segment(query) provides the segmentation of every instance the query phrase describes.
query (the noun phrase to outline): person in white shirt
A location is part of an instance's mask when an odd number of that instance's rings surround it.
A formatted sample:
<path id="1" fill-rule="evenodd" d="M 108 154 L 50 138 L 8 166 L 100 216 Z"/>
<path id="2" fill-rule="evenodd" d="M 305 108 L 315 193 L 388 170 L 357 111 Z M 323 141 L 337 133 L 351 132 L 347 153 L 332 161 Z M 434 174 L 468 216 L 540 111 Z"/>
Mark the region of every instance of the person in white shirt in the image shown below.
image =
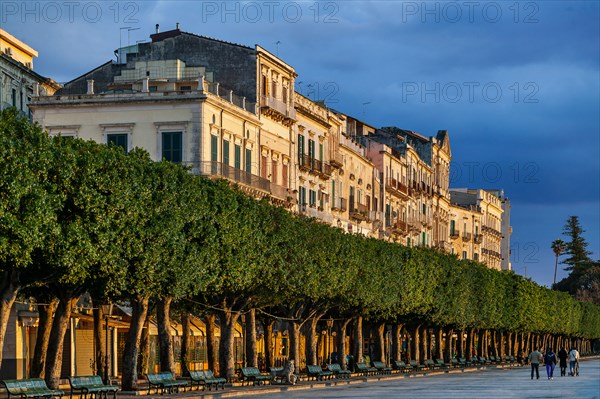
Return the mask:
<path id="1" fill-rule="evenodd" d="M 570 372 L 570 376 L 575 376 L 576 368 L 576 366 L 579 360 L 579 352 L 574 348 L 571 348 L 573 349 L 569 352 Z"/>

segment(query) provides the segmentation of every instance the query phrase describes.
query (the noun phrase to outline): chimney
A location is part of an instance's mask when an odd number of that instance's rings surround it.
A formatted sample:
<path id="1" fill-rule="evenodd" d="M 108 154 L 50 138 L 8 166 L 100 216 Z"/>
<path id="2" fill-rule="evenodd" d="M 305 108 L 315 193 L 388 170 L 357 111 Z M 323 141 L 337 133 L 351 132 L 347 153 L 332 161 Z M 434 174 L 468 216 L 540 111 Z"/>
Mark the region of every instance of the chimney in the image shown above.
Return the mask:
<path id="1" fill-rule="evenodd" d="M 160 33 L 159 26 L 159 24 L 156 24 L 155 27 L 155 33 L 158 33 L 156 34 Z"/>
<path id="2" fill-rule="evenodd" d="M 176 24 L 176 29 L 179 30 L 180 28 L 180 24 L 178 21 Z"/>
<path id="3" fill-rule="evenodd" d="M 88 81 L 87 79 L 87 94 L 89 95 L 94 94 L 94 81 L 93 79 L 89 79 Z"/>
<path id="4" fill-rule="evenodd" d="M 40 96 L 40 86 L 38 82 L 34 82 L 33 87 L 33 95 L 36 96 Z"/>
<path id="5" fill-rule="evenodd" d="M 147 93 L 149 92 L 149 77 L 145 77 L 142 81 L 142 92 Z"/>

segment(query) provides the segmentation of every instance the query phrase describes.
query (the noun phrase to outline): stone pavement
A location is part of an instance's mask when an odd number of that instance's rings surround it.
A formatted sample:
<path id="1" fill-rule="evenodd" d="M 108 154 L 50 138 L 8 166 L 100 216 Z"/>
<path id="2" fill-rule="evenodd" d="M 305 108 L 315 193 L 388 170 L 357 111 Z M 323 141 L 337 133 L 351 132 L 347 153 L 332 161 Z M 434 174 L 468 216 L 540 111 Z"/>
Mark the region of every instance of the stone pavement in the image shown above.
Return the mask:
<path id="1" fill-rule="evenodd" d="M 546 378 L 545 368 L 540 367 L 540 380 L 531 380 L 529 365 L 522 368 L 502 369 L 491 368 L 467 373 L 447 373 L 419 378 L 397 378 L 359 384 L 288 392 L 268 395 L 236 396 L 240 398 L 267 399 L 282 398 L 371 398 L 384 399 L 388 398 L 445 399 L 476 399 L 541 398 L 596 399 L 600 398 L 600 358 L 580 362 L 580 377 L 560 377 L 560 368 L 553 381 Z"/>
<path id="2" fill-rule="evenodd" d="M 230 397 L 260 399 L 293 398 L 311 399 L 318 398 L 370 398 L 385 399 L 390 398 L 443 399 L 508 399 L 512 398 L 529 399 L 553 398 L 584 399 L 600 399 L 600 358 L 581 361 L 579 377 L 560 377 L 560 368 L 555 369 L 555 380 L 547 380 L 544 366 L 540 366 L 540 380 L 530 380 L 530 366 L 511 368 L 490 368 L 475 370 L 454 370 L 450 373 L 434 372 L 418 375 L 398 375 L 363 378 L 354 378 L 349 381 L 304 382 L 293 387 L 269 386 L 251 387 L 230 387 L 223 390 L 208 392 L 196 391 L 166 395 L 148 395 L 147 399 L 217 399 Z M 120 399 L 128 396 L 119 394 Z"/>

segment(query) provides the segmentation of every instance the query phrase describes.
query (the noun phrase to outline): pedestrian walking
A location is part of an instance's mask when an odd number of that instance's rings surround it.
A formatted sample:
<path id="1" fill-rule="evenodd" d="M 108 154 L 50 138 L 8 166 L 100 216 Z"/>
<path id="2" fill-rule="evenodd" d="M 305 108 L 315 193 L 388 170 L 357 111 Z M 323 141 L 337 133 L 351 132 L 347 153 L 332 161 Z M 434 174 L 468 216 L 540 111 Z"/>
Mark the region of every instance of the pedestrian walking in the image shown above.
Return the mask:
<path id="1" fill-rule="evenodd" d="M 548 348 L 544 357 L 544 362 L 546 366 L 546 368 L 547 376 L 549 380 L 553 380 L 553 374 L 555 366 L 557 362 L 557 358 L 555 354 L 552 349 L 553 348 Z"/>
<path id="2" fill-rule="evenodd" d="M 517 361 L 520 366 L 523 366 L 524 362 L 524 354 L 522 349 L 520 349 L 517 354 Z"/>
<path id="3" fill-rule="evenodd" d="M 576 372 L 576 366 L 578 366 L 579 356 L 579 352 L 573 347 L 571 351 L 569 353 L 570 371 L 569 375 L 571 376 L 575 376 Z M 577 369 L 577 373 L 578 375 L 578 371 Z"/>
<path id="4" fill-rule="evenodd" d="M 559 364 L 561 373 L 561 376 L 566 376 L 567 362 L 567 360 L 569 356 L 567 351 L 563 346 L 558 353 Z"/>
<path id="5" fill-rule="evenodd" d="M 536 375 L 536 379 L 539 379 L 539 364 L 543 361 L 543 357 L 542 353 L 537 349 L 539 348 L 535 348 L 535 350 L 529 354 L 528 360 L 531 365 L 531 379 L 533 379 L 534 375 L 534 371 Z"/>

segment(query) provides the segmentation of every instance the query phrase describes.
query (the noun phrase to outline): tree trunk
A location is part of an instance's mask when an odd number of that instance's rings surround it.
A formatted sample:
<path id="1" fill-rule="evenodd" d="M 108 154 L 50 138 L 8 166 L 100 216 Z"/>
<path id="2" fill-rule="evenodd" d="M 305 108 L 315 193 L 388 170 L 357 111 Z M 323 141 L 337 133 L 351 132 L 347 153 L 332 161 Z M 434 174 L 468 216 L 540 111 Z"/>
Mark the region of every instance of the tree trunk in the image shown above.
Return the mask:
<path id="1" fill-rule="evenodd" d="M 52 298 L 47 305 L 38 305 L 39 319 L 34 354 L 32 361 L 30 373 L 31 378 L 45 378 L 45 364 L 49 341 L 53 322 L 53 318 L 59 302 L 58 298 Z"/>
<path id="2" fill-rule="evenodd" d="M 0 368 L 2 364 L 3 351 L 5 340 L 6 331 L 11 310 L 20 288 L 19 279 L 19 272 L 15 269 L 13 269 L 2 273 L 0 281 Z"/>
<path id="3" fill-rule="evenodd" d="M 212 313 L 208 313 L 205 317 L 206 323 L 206 334 L 207 356 L 208 366 L 210 370 L 212 370 L 215 375 L 220 375 L 220 367 L 218 355 L 219 351 L 218 348 L 218 344 L 216 338 L 216 315 Z"/>
<path id="4" fill-rule="evenodd" d="M 358 315 L 356 319 L 355 326 L 355 363 L 361 363 L 364 361 L 363 356 L 363 319 L 362 315 Z"/>
<path id="5" fill-rule="evenodd" d="M 319 335 L 316 330 L 317 330 L 317 324 L 321 316 L 315 316 L 311 320 L 310 318 L 310 323 L 306 327 L 305 343 L 306 353 L 306 358 L 307 364 L 313 365 L 318 364 L 318 359 L 317 346 Z"/>
<path id="6" fill-rule="evenodd" d="M 376 360 L 380 361 L 386 364 L 386 348 L 385 331 L 386 323 L 381 323 L 376 326 L 377 340 Z"/>
<path id="7" fill-rule="evenodd" d="M 443 335 L 444 329 L 440 327 L 439 327 L 437 328 L 436 329 L 436 343 L 435 358 L 440 359 L 444 359 L 443 346 L 445 345 L 442 345 L 443 339 Z M 452 355 L 452 350 L 450 350 L 450 359 Z M 448 340 L 445 344 L 446 347 L 448 347 Z M 448 337 L 448 331 L 445 336 Z M 447 330 L 450 331 L 452 330 Z"/>
<path id="8" fill-rule="evenodd" d="M 445 362 L 450 362 L 453 357 L 453 353 L 454 347 L 452 343 L 453 341 L 452 337 L 453 333 L 453 329 L 449 328 L 446 331 L 446 340 L 445 344 L 446 348 L 444 356 L 440 354 L 439 358 L 443 358 Z"/>
<path id="9" fill-rule="evenodd" d="M 397 361 L 401 361 L 402 349 L 402 333 L 401 333 L 403 326 L 402 324 L 394 324 L 392 328 L 392 360 Z"/>
<path id="10" fill-rule="evenodd" d="M 239 316 L 239 312 L 236 312 L 223 306 L 225 310 L 220 311 L 219 317 L 220 321 L 220 332 L 221 332 L 219 344 L 219 355 L 220 375 L 228 381 L 232 381 L 235 377 L 234 338 L 234 328 Z"/>
<path id="11" fill-rule="evenodd" d="M 289 334 L 289 340 L 290 344 L 289 359 L 294 361 L 296 368 L 297 366 L 299 370 L 301 366 L 300 346 L 300 342 L 301 336 L 300 332 L 301 324 L 295 321 L 290 321 L 289 325 L 290 329 Z"/>
<path id="12" fill-rule="evenodd" d="M 185 377 L 189 377 L 188 357 L 190 336 L 190 315 L 185 311 L 182 316 L 182 336 L 180 353 L 180 357 L 179 359 L 181 367 L 181 374 Z"/>
<path id="13" fill-rule="evenodd" d="M 122 391 L 135 391 L 137 388 L 137 371 L 138 349 L 140 345 L 143 327 L 147 315 L 149 298 L 136 297 L 131 299 L 132 312 L 131 321 L 124 348 L 123 353 L 122 380 Z"/>
<path id="14" fill-rule="evenodd" d="M 347 327 L 349 323 L 352 319 L 345 319 L 344 321 L 336 324 L 338 328 L 337 333 L 337 342 L 338 362 L 343 370 L 347 369 L 346 355 L 348 351 L 346 347 L 346 333 Z"/>
<path id="15" fill-rule="evenodd" d="M 419 346 L 420 350 L 420 359 L 423 361 L 429 359 L 428 348 L 428 329 L 427 327 L 423 327 L 421 331 L 421 345 Z"/>
<path id="16" fill-rule="evenodd" d="M 65 335 L 69 325 L 72 309 L 78 298 L 64 297 L 60 301 L 57 307 L 52 325 L 51 333 L 48 345 L 48 350 L 46 360 L 46 368 L 45 379 L 47 384 L 50 389 L 58 389 L 62 363 L 63 347 Z"/>
<path id="17" fill-rule="evenodd" d="M 160 371 L 167 372 L 174 372 L 175 368 L 173 350 L 173 346 L 171 336 L 170 308 L 172 300 L 172 297 L 165 297 L 157 302 L 157 323 L 159 346 L 159 353 Z"/>
<path id="18" fill-rule="evenodd" d="M 274 320 L 262 321 L 264 329 L 264 337 L 263 335 L 264 342 L 264 346 L 265 364 L 267 368 L 274 367 L 273 358 L 274 354 L 273 353 L 273 330 Z M 299 368 L 299 363 L 295 365 Z"/>
<path id="19" fill-rule="evenodd" d="M 147 312 L 144 322 L 140 341 L 140 345 L 138 355 L 138 363 L 137 372 L 138 376 L 142 376 L 148 373 L 150 354 L 150 316 Z"/>
<path id="20" fill-rule="evenodd" d="M 465 358 L 465 335 L 466 331 L 463 329 L 459 331 L 460 335 L 459 340 L 460 344 L 458 353 L 458 357 L 461 358 Z"/>
<path id="21" fill-rule="evenodd" d="M 96 374 L 105 377 L 106 357 L 106 335 L 105 328 L 109 328 L 105 325 L 104 316 L 101 306 L 95 304 L 93 311 L 93 322 L 94 324 L 93 328 L 94 344 L 96 349 L 95 358 Z"/>
<path id="22" fill-rule="evenodd" d="M 419 348 L 420 344 L 419 335 L 420 325 L 418 325 L 413 329 L 412 333 L 411 346 L 411 359 L 417 361 L 415 362 L 420 363 L 420 353 Z"/>
<path id="23" fill-rule="evenodd" d="M 256 309 L 250 309 L 246 316 L 244 339 L 245 337 L 245 344 L 246 366 L 251 367 L 258 367 L 257 339 L 256 334 Z"/>

